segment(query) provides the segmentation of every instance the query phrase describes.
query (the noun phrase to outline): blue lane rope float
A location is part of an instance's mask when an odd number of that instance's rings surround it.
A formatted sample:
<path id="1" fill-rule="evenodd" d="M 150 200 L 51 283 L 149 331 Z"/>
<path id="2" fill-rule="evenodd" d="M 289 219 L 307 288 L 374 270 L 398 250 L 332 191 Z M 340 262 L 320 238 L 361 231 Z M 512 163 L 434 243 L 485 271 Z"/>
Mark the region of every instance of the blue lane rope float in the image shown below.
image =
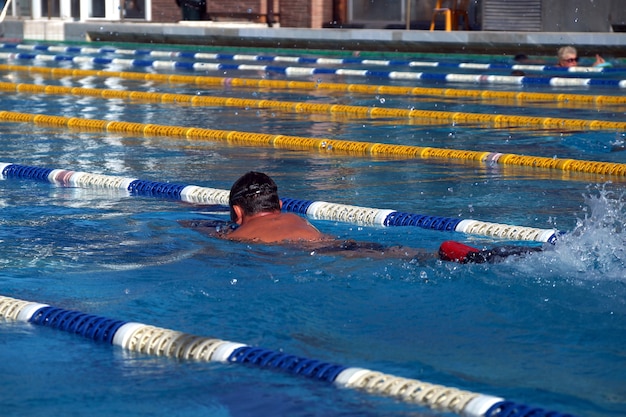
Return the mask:
<path id="1" fill-rule="evenodd" d="M 497 397 L 395 376 L 363 368 L 347 367 L 229 341 L 203 337 L 135 322 L 116 320 L 0 295 L 0 315 L 6 320 L 13 320 L 40 325 L 76 334 L 95 341 L 115 345 L 124 349 L 148 355 L 161 356 L 182 360 L 194 360 L 210 362 L 238 363 L 286 372 L 333 384 L 338 387 L 358 390 L 371 394 L 388 397 L 445 412 L 452 412 L 465 417 L 575 417 L 571 415 L 520 404 Z"/>
<path id="2" fill-rule="evenodd" d="M 506 91 L 502 90 L 445 88 L 364 84 L 285 80 L 257 78 L 248 78 L 146 73 L 89 69 L 65 68 L 0 64 L 0 71 L 16 71 L 37 74 L 45 74 L 56 78 L 63 77 L 113 77 L 136 80 L 140 79 L 180 85 L 184 84 L 227 87 L 266 88 L 285 90 L 289 89 L 346 92 L 365 94 L 383 94 L 388 95 L 468 98 L 499 102 L 506 105 L 537 102 L 558 102 L 560 108 L 570 104 L 574 106 L 612 106 L 626 103 L 626 96 L 600 95 L 519 91 Z M 193 101 L 206 100 L 208 96 L 196 96 Z M 532 123 L 530 117 L 524 117 L 524 124 Z M 7 92 L 11 90 L 10 83 L 4 83 Z M 511 123 L 508 116 L 500 125 Z M 498 118 L 504 118 L 504 115 L 492 115 Z M 18 87 L 18 92 L 23 92 L 22 87 Z M 456 113 L 460 116 L 468 113 Z M 55 89 L 64 88 L 56 85 Z M 521 116 L 514 116 L 518 121 Z M 23 83 L 16 86 L 27 86 Z M 604 127 L 595 125 L 598 129 Z M 107 90 L 109 94 L 114 90 Z M 377 113 L 381 109 L 376 107 Z M 417 110 L 413 109 L 411 115 Z M 117 94 L 122 90 L 116 90 Z"/>
<path id="3" fill-rule="evenodd" d="M 394 80 L 443 82 L 508 85 L 543 85 L 557 87 L 577 87 L 586 86 L 626 88 L 626 80 L 582 78 L 525 76 L 476 74 L 436 73 L 396 71 L 378 71 L 363 69 L 350 69 L 342 68 L 338 69 L 303 67 L 285 67 L 268 65 L 234 64 L 176 61 L 167 61 L 140 59 L 114 58 L 38 54 L 32 53 L 0 53 L 0 59 L 9 60 L 54 61 L 63 61 L 81 64 L 107 65 L 111 64 L 126 67 L 144 68 L 149 67 L 156 70 L 213 71 L 260 71 L 270 74 L 279 74 L 287 76 L 338 75 L 347 76 L 385 78 Z"/>
<path id="4" fill-rule="evenodd" d="M 389 227 L 398 226 L 413 226 L 432 230 L 456 232 L 521 241 L 530 241 L 554 244 L 561 232 L 554 229 L 544 229 L 485 222 L 471 219 L 461 219 L 399 212 L 395 210 L 370 208 L 319 201 L 311 201 L 283 198 L 283 211 L 299 213 L 314 219 L 337 221 L 355 224 Z M 174 199 L 197 204 L 213 204 L 228 205 L 229 191 L 198 186 L 159 182 L 58 169 L 53 169 L 6 163 L 0 163 L 0 172 L 3 178 L 29 179 L 49 182 L 61 186 L 89 188 L 104 188 L 124 190 L 133 195 L 144 195 Z"/>
<path id="5" fill-rule="evenodd" d="M 299 64 L 341 65 L 348 64 L 353 64 L 377 66 L 396 66 L 454 68 L 480 70 L 512 70 L 583 73 L 623 72 L 622 69 L 598 66 L 585 67 L 581 66 L 569 67 L 562 67 L 546 65 L 525 64 L 487 63 L 463 62 L 459 63 L 428 61 L 392 60 L 353 57 L 347 58 L 322 58 L 291 56 L 246 54 L 216 53 L 176 51 L 103 47 L 98 48 L 56 45 L 0 43 L 0 48 L 5 49 L 36 51 L 46 51 L 56 53 L 91 54 L 108 54 L 176 58 L 182 58 L 198 60 L 276 62 L 287 62 Z"/>

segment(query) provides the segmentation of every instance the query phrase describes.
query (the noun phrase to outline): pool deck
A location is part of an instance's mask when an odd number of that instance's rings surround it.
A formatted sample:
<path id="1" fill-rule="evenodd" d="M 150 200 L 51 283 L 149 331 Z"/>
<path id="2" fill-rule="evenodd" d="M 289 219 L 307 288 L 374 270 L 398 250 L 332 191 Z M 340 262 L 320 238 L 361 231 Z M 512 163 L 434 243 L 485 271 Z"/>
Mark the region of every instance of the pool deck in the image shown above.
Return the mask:
<path id="1" fill-rule="evenodd" d="M 118 42 L 198 45 L 217 46 L 215 45 L 266 48 L 326 49 L 352 51 L 471 53 L 504 54 L 553 55 L 558 47 L 564 45 L 575 45 L 582 56 L 592 56 L 596 53 L 618 58 L 626 57 L 626 33 L 566 32 L 437 31 L 393 29 L 354 29 L 350 28 L 330 29 L 284 28 L 241 22 L 180 22 L 172 24 L 136 22 L 80 22 L 53 20 L 12 20 L 8 17 L 0 26 L 0 38 L 36 41 L 69 41 Z"/>

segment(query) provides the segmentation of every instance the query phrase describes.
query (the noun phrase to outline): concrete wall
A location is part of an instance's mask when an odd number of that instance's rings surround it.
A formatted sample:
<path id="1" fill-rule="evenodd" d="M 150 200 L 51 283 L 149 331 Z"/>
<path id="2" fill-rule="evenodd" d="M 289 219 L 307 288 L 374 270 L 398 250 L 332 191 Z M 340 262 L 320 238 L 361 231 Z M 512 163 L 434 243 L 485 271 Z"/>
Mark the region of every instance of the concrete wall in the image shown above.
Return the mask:
<path id="1" fill-rule="evenodd" d="M 611 11 L 612 7 L 623 10 L 626 9 L 626 1 L 622 0 L 544 0 L 542 4 L 542 30 L 546 32 L 607 32 L 611 31 Z"/>
<path id="2" fill-rule="evenodd" d="M 626 31 L 626 0 L 612 0 L 611 5 L 611 22 L 618 30 L 622 31 Z"/>

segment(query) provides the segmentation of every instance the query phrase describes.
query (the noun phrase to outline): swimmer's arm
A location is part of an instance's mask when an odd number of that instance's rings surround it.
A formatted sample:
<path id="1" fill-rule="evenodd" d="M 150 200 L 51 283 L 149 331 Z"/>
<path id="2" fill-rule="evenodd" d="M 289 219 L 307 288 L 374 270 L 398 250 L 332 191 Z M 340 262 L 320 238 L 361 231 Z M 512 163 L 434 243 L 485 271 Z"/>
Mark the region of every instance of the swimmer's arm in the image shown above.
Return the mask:
<path id="1" fill-rule="evenodd" d="M 219 220 L 180 220 L 177 222 L 184 227 L 194 229 L 202 233 L 212 237 L 221 238 L 225 238 L 227 234 L 236 228 L 236 224 L 227 221 Z"/>
<path id="2" fill-rule="evenodd" d="M 596 54 L 596 59 L 593 65 L 593 66 L 597 66 L 605 63 L 605 60 L 598 54 Z"/>
<path id="3" fill-rule="evenodd" d="M 424 262 L 435 257 L 435 253 L 422 249 L 418 249 L 405 246 L 387 246 L 371 242 L 360 242 L 350 239 L 341 241 L 309 243 L 306 249 L 310 249 L 312 254 L 325 254 L 338 255 L 349 258 L 359 258 L 382 259 L 391 258 L 395 259 L 414 260 L 420 262 Z"/>

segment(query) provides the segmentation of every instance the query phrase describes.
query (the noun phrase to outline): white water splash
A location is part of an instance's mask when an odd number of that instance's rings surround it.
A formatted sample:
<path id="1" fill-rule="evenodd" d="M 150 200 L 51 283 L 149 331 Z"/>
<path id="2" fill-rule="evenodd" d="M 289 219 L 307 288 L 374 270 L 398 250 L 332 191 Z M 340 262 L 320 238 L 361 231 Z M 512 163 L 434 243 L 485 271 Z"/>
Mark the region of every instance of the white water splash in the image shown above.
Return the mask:
<path id="1" fill-rule="evenodd" d="M 608 190 L 609 183 L 590 190 L 588 194 L 584 196 L 585 202 L 584 217 L 578 219 L 574 230 L 560 238 L 555 246 L 555 250 L 546 252 L 546 256 L 551 258 L 551 265 L 561 264 L 560 272 L 572 274 L 577 278 L 606 279 L 622 281 L 626 282 L 626 191 L 614 191 Z"/>

